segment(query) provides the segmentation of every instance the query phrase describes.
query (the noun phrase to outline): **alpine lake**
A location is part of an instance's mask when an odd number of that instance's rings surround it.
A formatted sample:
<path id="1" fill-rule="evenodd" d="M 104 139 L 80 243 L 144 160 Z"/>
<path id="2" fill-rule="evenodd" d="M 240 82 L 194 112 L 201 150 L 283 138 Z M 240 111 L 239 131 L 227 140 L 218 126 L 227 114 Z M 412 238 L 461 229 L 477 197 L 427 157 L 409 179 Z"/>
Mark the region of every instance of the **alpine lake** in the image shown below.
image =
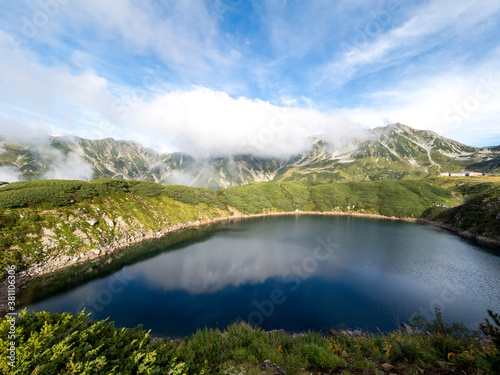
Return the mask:
<path id="1" fill-rule="evenodd" d="M 94 319 L 108 319 L 120 327 L 135 327 L 140 324 L 154 336 L 184 337 L 203 327 L 223 329 L 233 322 L 242 320 L 266 330 L 281 329 L 292 332 L 311 330 L 320 331 L 346 328 L 388 332 L 420 313 L 431 320 L 435 308 L 440 308 L 445 322 L 461 322 L 474 329 L 487 317 L 487 308 L 500 312 L 500 248 L 460 237 L 441 228 L 399 221 L 347 216 L 289 215 L 241 219 L 185 230 L 129 248 L 96 261 L 45 276 L 32 283 L 23 291 L 20 302 L 27 310 L 77 313 L 83 309 Z"/>

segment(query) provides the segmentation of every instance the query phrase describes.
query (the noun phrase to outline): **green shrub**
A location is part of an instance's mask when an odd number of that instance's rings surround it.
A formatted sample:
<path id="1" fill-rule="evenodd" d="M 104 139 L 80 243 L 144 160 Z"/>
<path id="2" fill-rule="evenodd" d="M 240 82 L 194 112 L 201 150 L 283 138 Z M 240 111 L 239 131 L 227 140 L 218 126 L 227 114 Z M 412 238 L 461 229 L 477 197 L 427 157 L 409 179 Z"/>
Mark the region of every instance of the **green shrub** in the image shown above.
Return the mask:
<path id="1" fill-rule="evenodd" d="M 211 372 L 217 373 L 222 363 L 222 337 L 220 331 L 207 328 L 197 330 L 189 339 L 185 348 L 180 348 L 183 350 L 178 350 L 178 358 L 186 362 L 190 367 L 201 368 L 208 368 Z"/>
<path id="2" fill-rule="evenodd" d="M 444 322 L 442 318 L 442 313 L 439 308 L 435 308 L 435 316 L 434 321 L 430 322 L 421 314 L 412 319 L 411 324 L 415 327 L 419 327 L 424 329 L 432 334 L 439 334 L 445 336 L 449 336 L 457 340 L 460 339 L 466 338 L 470 336 L 470 331 L 464 324 L 454 323 L 450 325 Z"/>
<path id="3" fill-rule="evenodd" d="M 220 203 L 217 197 L 217 192 L 211 189 L 205 188 L 196 188 L 178 185 L 168 185 L 164 187 L 164 193 L 171 198 L 186 203 L 194 205 L 201 203 L 210 204 L 220 206 Z M 223 205 L 222 208 L 226 208 Z"/>
<path id="4" fill-rule="evenodd" d="M 330 352 L 324 347 L 314 344 L 307 344 L 303 349 L 304 354 L 308 362 L 311 369 L 315 371 L 319 371 L 323 369 L 335 367 L 344 365 L 345 363 L 342 359 L 334 355 Z"/>
<path id="5" fill-rule="evenodd" d="M 282 211 L 291 211 L 295 210 L 294 205 L 289 199 L 279 184 L 272 182 L 263 182 L 263 183 L 247 185 L 239 187 L 231 188 L 219 191 L 219 200 L 224 203 L 237 209 L 244 214 L 256 214 L 271 210 Z"/>
<path id="6" fill-rule="evenodd" d="M 44 312 L 27 314 L 24 310 L 16 321 L 16 374 L 59 374 L 82 373 L 131 374 L 162 374 L 165 368 L 174 368 L 180 366 L 167 353 L 171 351 L 172 347 L 168 344 L 160 346 L 152 344 L 151 337 L 139 327 L 135 330 L 131 329 L 115 329 L 113 324 L 102 321 L 97 322 L 89 321 L 87 316 L 82 313 L 75 316 L 67 313 L 59 314 L 52 314 Z M 6 338 L 10 328 L 10 324 L 6 318 L 0 322 L 0 350 L 5 354 L 10 343 Z M 0 372 L 6 374 L 11 372 L 7 358 L 4 354 L 0 359 Z"/>
<path id="7" fill-rule="evenodd" d="M 338 334 L 327 339 L 321 333 L 307 332 L 294 337 L 285 332 L 268 333 L 244 323 L 232 324 L 222 333 L 218 330 L 206 328 L 200 330 L 183 340 L 154 340 L 140 326 L 135 329 L 117 329 L 108 321 L 92 321 L 82 313 L 77 315 L 42 312 L 27 314 L 24 310 L 16 321 L 16 371 L 12 372 L 6 355 L 0 356 L 0 373 L 30 374 L 34 373 L 47 374 L 95 373 L 100 374 L 208 374 L 241 373 L 261 374 L 261 363 L 267 358 L 280 367 L 283 372 L 293 374 L 308 371 L 332 373 L 348 372 L 356 373 L 372 373 L 380 361 L 389 362 L 395 365 L 398 373 L 436 372 L 441 366 L 444 374 L 451 368 L 460 373 L 473 373 L 494 374 L 498 373 L 499 348 L 480 344 L 476 338 L 469 337 L 458 340 L 443 332 L 443 324 L 439 321 L 428 323 L 436 328 L 436 334 L 413 335 L 394 333 L 389 335 L 375 334 L 364 337 L 348 337 Z M 0 321 L 0 351 L 6 353 L 11 341 L 7 339 L 11 324 L 5 318 Z M 349 358 L 346 362 L 338 356 L 343 349 L 348 352 Z M 497 326 L 499 315 L 489 314 Z"/>
<path id="8" fill-rule="evenodd" d="M 242 355 L 244 350 L 245 355 L 248 357 L 252 356 L 258 360 L 262 361 L 273 355 L 268 340 L 267 334 L 261 328 L 254 328 L 248 324 L 244 323 L 234 323 L 227 328 L 224 334 L 224 341 L 226 346 L 238 352 Z M 241 360 L 235 357 L 234 356 L 235 361 Z"/>
<path id="9" fill-rule="evenodd" d="M 488 320 L 490 319 L 486 319 L 486 323 L 491 336 L 493 342 L 497 347 L 500 351 L 500 314 L 496 313 L 495 313 L 491 310 L 487 310 L 488 314 L 492 320 L 494 322 L 492 323 Z"/>

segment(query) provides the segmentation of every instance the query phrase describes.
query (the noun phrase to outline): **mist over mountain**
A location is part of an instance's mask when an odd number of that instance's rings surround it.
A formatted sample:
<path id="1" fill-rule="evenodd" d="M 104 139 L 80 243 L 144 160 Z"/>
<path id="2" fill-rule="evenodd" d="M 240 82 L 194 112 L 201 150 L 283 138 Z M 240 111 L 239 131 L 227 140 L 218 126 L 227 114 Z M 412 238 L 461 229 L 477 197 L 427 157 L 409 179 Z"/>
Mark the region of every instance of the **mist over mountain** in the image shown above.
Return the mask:
<path id="1" fill-rule="evenodd" d="M 89 180 L 101 178 L 116 178 L 154 181 L 165 184 L 178 184 L 201 187 L 222 188 L 264 181 L 282 181 L 295 180 L 325 182 L 396 179 L 418 179 L 435 176 L 442 172 L 458 172 L 464 170 L 471 170 L 489 173 L 500 171 L 500 147 L 473 147 L 442 137 L 432 131 L 418 130 L 398 123 L 372 129 L 335 140 L 330 137 L 310 137 L 308 150 L 289 157 L 258 157 L 249 152 L 227 156 L 195 156 L 181 152 L 161 153 L 132 141 L 121 141 L 110 138 L 91 140 L 74 136 L 52 137 L 35 142 L 31 139 L 24 142 L 11 137 L 0 138 L 0 181 L 12 182 L 18 180 L 47 179 L 51 178 Z"/>

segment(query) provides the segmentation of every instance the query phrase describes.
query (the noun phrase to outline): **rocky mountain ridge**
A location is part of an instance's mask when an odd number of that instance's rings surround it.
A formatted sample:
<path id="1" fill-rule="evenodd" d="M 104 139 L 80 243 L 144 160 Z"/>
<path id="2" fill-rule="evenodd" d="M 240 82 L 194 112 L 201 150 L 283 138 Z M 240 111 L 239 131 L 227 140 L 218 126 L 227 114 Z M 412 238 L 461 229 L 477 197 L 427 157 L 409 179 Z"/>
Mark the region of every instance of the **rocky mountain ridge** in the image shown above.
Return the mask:
<path id="1" fill-rule="evenodd" d="M 500 172 L 500 147 L 476 148 L 442 137 L 432 131 L 418 130 L 399 123 L 368 130 L 365 137 L 343 141 L 341 145 L 334 145 L 320 139 L 311 139 L 311 150 L 285 160 L 276 158 L 262 158 L 251 155 L 235 155 L 227 157 L 210 157 L 198 159 L 182 152 L 161 153 L 132 141 L 122 141 L 109 138 L 97 140 L 90 140 L 74 136 L 52 137 L 48 142 L 36 144 L 8 141 L 0 137 L 0 167 L 17 175 L 18 179 L 67 178 L 90 180 L 104 177 L 153 181 L 165 184 L 178 184 L 219 189 L 265 181 L 285 181 L 294 180 L 323 182 L 401 179 L 418 179 L 436 176 L 441 172 L 458 172 L 464 170 L 472 170 L 487 173 Z"/>

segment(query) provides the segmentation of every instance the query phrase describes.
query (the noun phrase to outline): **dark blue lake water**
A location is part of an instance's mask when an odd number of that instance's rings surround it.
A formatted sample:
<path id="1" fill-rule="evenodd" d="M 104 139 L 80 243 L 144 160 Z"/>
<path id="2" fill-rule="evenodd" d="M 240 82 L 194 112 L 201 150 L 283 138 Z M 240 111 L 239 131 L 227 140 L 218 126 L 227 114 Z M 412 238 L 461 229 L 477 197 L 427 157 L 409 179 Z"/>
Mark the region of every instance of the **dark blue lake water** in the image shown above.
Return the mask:
<path id="1" fill-rule="evenodd" d="M 353 217 L 304 215 L 244 219 L 186 232 L 180 237 L 151 242 L 89 267 L 73 270 L 46 280 L 28 289 L 25 300 L 28 310 L 67 311 L 75 313 L 85 307 L 95 319 L 110 318 L 117 326 L 132 327 L 142 324 L 155 335 L 184 336 L 206 326 L 224 328 L 233 321 L 244 320 L 268 330 L 281 329 L 292 331 L 350 328 L 390 331 L 420 311 L 425 315 L 439 307 L 446 321 L 462 322 L 474 328 L 487 316 L 486 309 L 500 310 L 500 252 L 498 248 L 479 244 L 434 227 L 395 221 Z"/>

